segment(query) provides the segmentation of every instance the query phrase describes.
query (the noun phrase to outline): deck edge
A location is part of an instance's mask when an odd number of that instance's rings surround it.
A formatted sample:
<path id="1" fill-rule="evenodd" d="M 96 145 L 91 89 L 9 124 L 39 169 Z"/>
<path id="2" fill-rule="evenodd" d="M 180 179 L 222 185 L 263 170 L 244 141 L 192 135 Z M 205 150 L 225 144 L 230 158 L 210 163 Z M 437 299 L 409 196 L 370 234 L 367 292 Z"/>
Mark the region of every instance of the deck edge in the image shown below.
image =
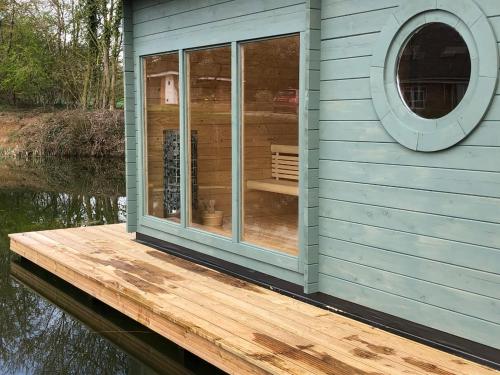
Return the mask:
<path id="1" fill-rule="evenodd" d="M 173 244 L 137 232 L 136 241 L 164 252 L 216 270 L 223 273 L 239 278 L 301 301 L 375 327 L 391 333 L 417 342 L 496 370 L 500 370 L 500 350 L 432 328 L 385 313 L 348 301 L 319 292 L 308 294 L 304 293 L 300 286 L 238 265 Z"/>
<path id="2" fill-rule="evenodd" d="M 182 334 L 178 332 L 178 326 L 166 319 L 162 319 L 160 323 L 148 318 L 140 304 L 118 290 L 113 291 L 102 288 L 99 293 L 91 289 L 99 284 L 87 277 L 87 283 L 80 283 L 78 287 L 85 293 L 101 301 L 107 305 L 119 311 L 143 325 L 156 332 L 163 332 L 161 335 L 195 355 L 203 359 L 229 374 L 269 374 L 265 370 L 249 362 L 244 362 L 237 355 L 198 335 L 188 332 Z M 24 235 L 21 233 L 10 236 L 10 249 L 17 254 L 38 265 L 66 282 L 72 283 L 67 274 L 76 273 L 76 271 L 57 262 L 17 240 Z M 116 294 L 120 297 L 115 304 L 112 294 Z M 126 301 L 129 307 L 122 302 Z"/>

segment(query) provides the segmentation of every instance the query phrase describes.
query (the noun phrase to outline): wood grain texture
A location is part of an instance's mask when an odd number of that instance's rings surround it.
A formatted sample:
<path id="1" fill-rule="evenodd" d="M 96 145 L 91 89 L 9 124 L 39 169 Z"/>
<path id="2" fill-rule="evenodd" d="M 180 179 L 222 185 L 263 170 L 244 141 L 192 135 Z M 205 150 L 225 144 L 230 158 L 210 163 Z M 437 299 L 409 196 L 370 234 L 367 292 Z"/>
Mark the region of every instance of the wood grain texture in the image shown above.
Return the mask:
<path id="1" fill-rule="evenodd" d="M 320 24 L 319 1 L 313 0 L 308 10 L 310 17 L 305 15 L 306 0 L 247 1 L 241 0 L 199 0 L 186 2 L 179 0 L 142 0 L 134 3 L 130 22 L 128 26 L 131 31 L 133 59 L 140 64 L 141 56 L 179 50 L 182 56 L 188 49 L 219 44 L 232 44 L 234 61 L 231 67 L 234 77 L 238 76 L 239 63 L 237 41 L 294 33 L 305 33 L 310 20 Z M 131 219 L 137 222 L 135 229 L 142 233 L 150 231 L 176 237 L 177 241 L 188 247 L 196 247 L 225 259 L 232 259 L 245 266 L 254 267 L 280 277 L 297 281 L 297 277 L 302 276 L 298 257 L 283 256 L 277 252 L 241 243 L 241 233 L 233 229 L 232 243 L 203 232 L 197 228 L 187 228 L 187 215 L 183 215 L 178 228 L 144 215 L 145 167 L 141 156 L 135 164 L 129 163 L 131 180 L 135 179 L 135 189 L 130 201 L 136 208 Z M 235 152 L 231 160 L 210 154 L 208 143 L 206 149 L 200 146 L 199 155 L 201 161 L 200 169 L 217 171 L 216 178 L 222 181 L 216 186 L 225 186 L 225 198 L 217 192 L 217 202 L 226 202 L 222 211 L 235 213 L 241 199 L 239 186 L 235 181 L 238 163 L 234 160 Z M 307 114 L 302 121 L 316 130 L 319 108 L 319 27 L 310 28 L 310 43 L 306 46 L 311 52 L 311 59 L 304 60 L 316 69 L 310 80 L 318 85 L 311 97 L 316 97 L 310 110 L 303 110 Z M 133 80 L 134 74 L 127 76 L 131 96 L 135 96 L 135 118 L 127 124 L 129 132 L 137 135 L 134 152 L 140 156 L 144 150 L 143 112 L 141 82 Z M 239 98 L 238 81 L 232 80 L 235 93 L 231 98 L 234 102 L 231 120 L 233 133 L 219 131 L 228 147 L 239 145 L 238 130 L 240 117 L 237 111 Z M 270 143 L 270 139 L 282 124 L 283 121 L 272 126 L 264 122 L 258 126 L 266 131 L 254 137 L 251 151 L 258 153 Z M 248 176 L 253 179 L 271 178 L 271 159 L 269 155 L 259 167 L 257 158 L 251 167 Z M 314 159 L 311 164 L 317 172 L 318 144 L 316 136 L 316 144 L 306 145 Z M 187 125 L 184 100 L 181 86 L 180 109 L 181 128 Z M 198 183 L 211 184 L 210 177 L 200 175 Z M 184 203 L 188 198 L 185 185 L 180 196 Z M 233 202 L 232 207 L 228 198 L 231 192 L 228 181 L 231 181 Z M 304 185 L 307 191 L 310 179 L 306 174 Z M 238 224 L 239 214 L 232 217 L 233 224 Z M 307 212 L 309 203 L 304 201 L 303 210 Z M 135 65 L 135 76 L 141 70 Z M 162 165 L 157 164 L 157 173 Z M 317 179 L 312 185 L 317 188 Z M 203 137 L 208 140 L 215 140 L 210 137 Z M 207 169 L 206 165 L 215 166 Z M 304 232 L 309 231 L 305 225 Z"/>
<path id="2" fill-rule="evenodd" d="M 133 241 L 133 236 L 126 234 L 123 224 L 27 233 L 11 235 L 11 246 L 14 251 L 157 332 L 181 346 L 231 374 L 339 374 L 343 375 L 406 374 L 450 374 L 494 374 L 493 370 L 416 343 L 254 285 L 161 252 Z"/>
<path id="3" fill-rule="evenodd" d="M 192 17 L 189 12 L 183 13 L 181 18 L 189 22 L 185 25 L 181 24 L 172 29 L 168 29 L 169 21 L 165 18 L 156 20 L 154 25 L 150 22 L 137 25 L 143 29 L 140 37 L 135 35 L 134 44 L 136 48 L 135 52 L 141 55 L 187 48 L 193 48 L 242 40 L 280 35 L 302 31 L 305 30 L 304 1 L 297 0 L 292 4 L 281 1 L 282 7 L 272 8 L 272 2 L 248 2 L 241 0 L 235 0 L 230 2 L 235 10 L 230 17 L 224 17 L 224 6 L 216 14 L 212 8 L 202 9 L 204 22 L 198 22 L 196 17 Z M 237 7 L 241 8 L 239 13 Z"/>
<path id="4" fill-rule="evenodd" d="M 298 146 L 288 145 L 272 144 L 270 148 L 271 150 L 271 159 L 272 163 L 271 170 L 271 179 L 246 180 L 246 189 L 264 191 L 282 194 L 298 196 L 299 194 L 298 182 L 299 178 L 299 165 Z M 248 175 L 248 166 L 246 166 L 246 172 Z"/>
<path id="5" fill-rule="evenodd" d="M 108 316 L 104 317 L 101 310 L 96 309 L 66 288 L 61 288 L 61 283 L 55 283 L 51 280 L 32 272 L 32 268 L 28 269 L 22 265 L 13 262 L 10 266 L 11 276 L 72 316 L 90 328 L 93 332 L 97 332 L 118 347 L 139 360 L 148 367 L 160 374 L 183 375 L 195 375 L 192 371 L 186 368 L 177 355 L 177 347 L 173 344 L 163 342 L 162 348 L 153 344 L 158 344 L 158 340 L 149 340 L 151 332 L 138 325 L 139 329 L 131 332 L 130 321 L 122 319 L 123 315 L 116 315 L 120 317 L 117 321 L 115 314 L 112 319 Z"/>
<path id="6" fill-rule="evenodd" d="M 500 102 L 498 94 L 493 100 L 482 122 L 470 135 L 455 146 L 439 152 L 427 153 L 409 151 L 397 143 L 384 129 L 373 107 L 370 88 L 370 62 L 381 31 L 391 15 L 405 2 L 401 0 L 324 0 L 322 10 L 321 74 L 319 143 L 319 200 L 319 285 L 320 291 L 464 337 L 499 348 L 498 325 L 500 321 L 498 288 L 500 284 L 500 163 Z M 476 0 L 477 4 L 484 12 L 500 41 L 500 2 L 490 0 Z M 440 299 L 441 292 L 448 296 Z"/>
<path id="7" fill-rule="evenodd" d="M 318 186 L 319 138 L 320 77 L 322 0 L 307 0 L 306 5 L 306 29 L 301 38 L 301 47 L 300 66 L 304 67 L 300 73 L 300 85 L 304 93 L 301 99 L 301 115 L 299 125 L 299 152 L 300 158 L 299 169 L 300 173 L 299 188 L 299 225 L 301 229 L 299 237 L 300 255 L 300 266 L 304 274 L 304 292 L 309 293 L 318 292 L 318 269 L 317 265 L 318 253 L 318 222 L 317 217 L 318 196 L 315 192 Z"/>
<path id="8" fill-rule="evenodd" d="M 370 98 L 369 68 L 371 57 L 380 31 L 392 14 L 404 0 L 245 1 L 201 0 L 186 2 L 175 0 L 136 0 L 125 21 L 127 51 L 135 50 L 132 56 L 124 55 L 126 70 L 139 70 L 130 65 L 140 55 L 302 31 L 301 41 L 307 43 L 301 53 L 303 97 L 302 127 L 300 131 L 301 169 L 300 199 L 305 201 L 300 212 L 302 240 L 301 248 L 307 256 L 299 265 L 288 258 L 245 247 L 234 250 L 234 244 L 139 218 L 142 168 L 135 158 L 141 153 L 140 136 L 136 137 L 141 117 L 135 108 L 140 108 L 140 88 L 133 74 L 126 74 L 127 184 L 129 200 L 129 230 L 134 230 L 134 223 L 143 220 L 143 231 L 159 236 L 161 232 L 174 242 L 232 259 L 240 259 L 242 254 L 256 254 L 252 260 L 237 261 L 262 270 L 270 270 L 274 265 L 286 267 L 290 273 L 282 272 L 281 277 L 296 280 L 298 271 L 307 275 L 304 283 L 322 291 L 478 341 L 498 345 L 492 329 L 482 323 L 484 318 L 496 322 L 487 303 L 498 304 L 497 286 L 499 254 L 500 144 L 500 95 L 496 96 L 483 121 L 474 132 L 457 146 L 437 153 L 426 154 L 408 151 L 394 141 L 381 125 Z M 500 42 L 500 3 L 496 0 L 474 0 L 486 15 Z M 442 285 L 452 289 L 453 300 L 434 299 L 433 306 L 411 294 L 417 284 L 424 299 L 433 298 Z M 385 271 L 400 274 L 409 279 L 405 287 Z M 355 275 L 366 270 L 366 277 L 362 280 Z M 395 265 L 393 270 L 384 268 L 384 263 Z M 376 284 L 377 277 L 384 279 L 385 283 Z M 272 270 L 273 275 L 280 275 L 280 271 Z"/>
<path id="9" fill-rule="evenodd" d="M 262 13 L 301 4 L 302 0 L 276 0 L 271 2 L 263 0 L 255 0 L 251 2 L 238 0 L 234 1 L 212 1 L 212 5 L 203 8 L 193 7 L 186 7 L 186 11 L 180 15 L 169 13 L 162 17 L 153 16 L 148 22 L 134 24 L 134 35 L 138 38 L 150 35 L 184 29 L 195 26 L 212 23 L 229 19 L 235 20 L 241 17 L 256 13 Z M 149 10 L 155 12 L 155 6 Z"/>
<path id="10" fill-rule="evenodd" d="M 123 4 L 123 27 L 124 31 L 123 44 L 124 66 L 123 64 L 124 76 L 124 91 L 125 101 L 124 105 L 125 121 L 126 159 L 126 180 L 127 202 L 127 231 L 134 232 L 137 228 L 137 193 L 136 184 L 137 166 L 136 162 L 137 158 L 136 149 L 135 100 L 135 86 L 133 56 L 133 27 L 132 22 L 133 13 L 131 0 L 126 0 Z M 128 151 L 135 151 L 132 153 Z"/>

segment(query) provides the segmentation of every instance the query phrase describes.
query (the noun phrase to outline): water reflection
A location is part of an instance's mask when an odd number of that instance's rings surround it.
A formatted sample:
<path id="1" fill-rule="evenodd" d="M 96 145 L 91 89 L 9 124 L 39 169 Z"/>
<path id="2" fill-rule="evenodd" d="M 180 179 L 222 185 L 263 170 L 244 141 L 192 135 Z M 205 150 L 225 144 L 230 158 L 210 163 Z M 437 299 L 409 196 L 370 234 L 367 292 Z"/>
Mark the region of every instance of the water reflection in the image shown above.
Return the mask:
<path id="1" fill-rule="evenodd" d="M 48 300 L 64 310 L 64 312 L 50 303 L 43 301 L 47 311 L 42 312 L 43 321 L 38 326 L 44 327 L 41 334 L 32 338 L 34 332 L 30 331 L 18 338 L 23 342 L 18 346 L 29 351 L 10 354 L 15 358 L 22 358 L 27 355 L 34 357 L 33 348 L 40 348 L 40 356 L 45 357 L 43 369 L 35 369 L 39 373 L 52 373 L 56 372 L 92 374 L 109 374 L 134 373 L 150 374 L 159 373 L 185 375 L 196 374 L 183 364 L 191 358 L 180 348 L 100 302 L 92 299 L 77 289 L 50 274 L 28 261 L 12 263 L 11 274 L 15 279 L 31 288 Z M 128 352 L 133 354 L 135 359 L 117 351 L 108 341 Z M 43 326 L 46 317 L 50 317 L 48 327 Z M 36 320 L 38 317 L 28 317 L 29 321 Z M 84 327 L 79 321 L 85 323 Z M 48 369 L 45 362 L 49 363 Z M 37 365 L 42 361 L 36 361 Z"/>
<path id="2" fill-rule="evenodd" d="M 42 374 L 123 374 L 127 373 L 127 356 L 122 352 L 54 305 L 40 298 L 34 293 L 15 282 L 11 282 L 10 300 L 3 301 L 2 305 L 7 301 L 7 306 L 2 306 L 2 312 L 0 318 L 0 329 L 2 333 L 1 362 L 4 372 L 15 374 L 20 372 Z"/>
<path id="3" fill-rule="evenodd" d="M 61 160 L 39 161 L 0 160 L 0 374 L 209 374 L 219 372 L 135 322 L 84 294 L 25 260 L 11 259 L 14 255 L 9 251 L 8 233 L 120 222 L 125 219 L 126 200 L 124 196 L 124 174 L 123 161 L 65 161 Z"/>

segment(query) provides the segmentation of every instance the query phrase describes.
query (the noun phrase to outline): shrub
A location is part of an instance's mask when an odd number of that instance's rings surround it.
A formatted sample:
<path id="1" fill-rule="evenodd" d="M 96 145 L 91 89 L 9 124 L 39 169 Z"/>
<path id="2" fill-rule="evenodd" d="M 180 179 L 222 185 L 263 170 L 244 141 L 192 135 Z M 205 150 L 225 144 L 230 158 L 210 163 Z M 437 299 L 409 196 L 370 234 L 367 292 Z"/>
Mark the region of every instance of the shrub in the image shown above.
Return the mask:
<path id="1" fill-rule="evenodd" d="M 90 156 L 94 157 L 123 156 L 124 152 L 124 119 L 122 111 L 99 110 L 95 111 L 73 110 L 66 110 L 49 114 L 43 117 L 35 124 L 23 127 L 15 135 L 18 146 L 17 154 L 33 156 L 62 156 L 73 157 Z"/>

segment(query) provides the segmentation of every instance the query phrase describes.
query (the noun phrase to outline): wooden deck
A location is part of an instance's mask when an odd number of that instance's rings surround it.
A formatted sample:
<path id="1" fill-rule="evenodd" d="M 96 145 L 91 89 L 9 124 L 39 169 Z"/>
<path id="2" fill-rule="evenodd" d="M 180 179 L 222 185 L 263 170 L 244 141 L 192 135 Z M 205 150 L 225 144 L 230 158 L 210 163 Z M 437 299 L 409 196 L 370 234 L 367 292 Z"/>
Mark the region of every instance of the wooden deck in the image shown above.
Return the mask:
<path id="1" fill-rule="evenodd" d="M 12 250 L 127 315 L 202 358 L 232 374 L 338 374 L 343 375 L 408 374 L 471 375 L 500 373 L 493 370 L 293 299 L 153 249 L 135 242 L 132 235 L 126 234 L 123 224 L 16 234 L 10 236 Z"/>
<path id="2" fill-rule="evenodd" d="M 28 270 L 20 265 L 13 262 L 11 265 L 11 275 L 16 279 L 59 307 L 111 342 L 125 351 L 159 374 L 178 375 L 193 375 L 195 374 L 173 358 L 171 353 L 167 353 L 169 348 L 153 346 L 151 342 L 147 342 L 144 338 L 151 331 L 146 331 L 138 324 L 139 329 L 132 329 L 116 323 L 107 316 L 102 316 L 85 304 L 68 293 Z"/>

